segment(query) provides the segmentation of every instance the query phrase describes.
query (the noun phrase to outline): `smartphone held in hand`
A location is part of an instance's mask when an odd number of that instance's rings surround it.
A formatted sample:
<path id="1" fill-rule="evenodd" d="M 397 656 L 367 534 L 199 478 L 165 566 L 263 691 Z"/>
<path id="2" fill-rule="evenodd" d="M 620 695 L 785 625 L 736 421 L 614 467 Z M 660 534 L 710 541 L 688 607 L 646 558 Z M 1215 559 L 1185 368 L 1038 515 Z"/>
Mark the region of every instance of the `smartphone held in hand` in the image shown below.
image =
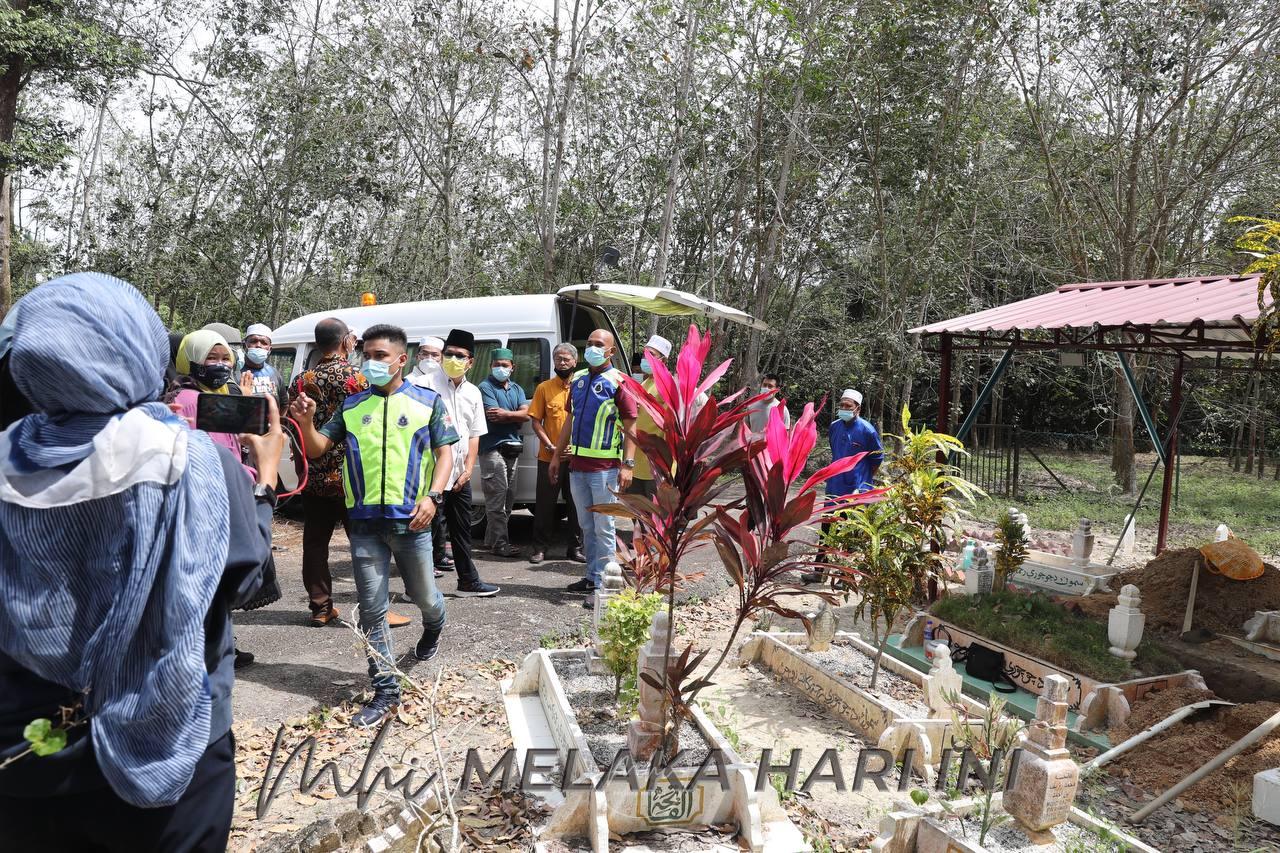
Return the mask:
<path id="1" fill-rule="evenodd" d="M 265 435 L 269 430 L 268 399 L 260 396 L 241 396 L 207 393 L 200 393 L 197 400 L 195 427 L 206 432 Z"/>

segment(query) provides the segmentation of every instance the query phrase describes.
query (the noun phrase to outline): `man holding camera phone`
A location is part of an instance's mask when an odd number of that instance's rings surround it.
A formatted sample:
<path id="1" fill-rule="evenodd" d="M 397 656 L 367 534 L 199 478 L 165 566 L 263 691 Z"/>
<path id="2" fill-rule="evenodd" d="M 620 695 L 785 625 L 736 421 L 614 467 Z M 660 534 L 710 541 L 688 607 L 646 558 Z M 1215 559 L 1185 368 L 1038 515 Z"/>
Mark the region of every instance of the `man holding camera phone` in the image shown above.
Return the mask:
<path id="1" fill-rule="evenodd" d="M 363 332 L 364 362 L 361 371 L 372 388 L 346 397 L 340 410 L 319 430 L 313 424 L 316 402 L 302 392 L 289 409 L 300 426 L 308 457 L 319 457 L 343 440 L 348 443 L 343 473 L 353 564 L 359 602 L 359 623 L 369 642 L 369 673 L 374 691 L 374 699 L 352 717 L 351 725 L 364 728 L 376 726 L 399 707 L 400 687 L 386 621 L 390 562 L 393 555 L 408 593 L 423 615 L 424 632 L 415 649 L 418 660 L 427 661 L 435 657 L 445 620 L 445 603 L 434 582 L 430 526 L 451 477 L 453 458 L 451 446 L 459 440 L 439 393 L 404 381 L 408 340 L 402 328 L 379 324 Z"/>

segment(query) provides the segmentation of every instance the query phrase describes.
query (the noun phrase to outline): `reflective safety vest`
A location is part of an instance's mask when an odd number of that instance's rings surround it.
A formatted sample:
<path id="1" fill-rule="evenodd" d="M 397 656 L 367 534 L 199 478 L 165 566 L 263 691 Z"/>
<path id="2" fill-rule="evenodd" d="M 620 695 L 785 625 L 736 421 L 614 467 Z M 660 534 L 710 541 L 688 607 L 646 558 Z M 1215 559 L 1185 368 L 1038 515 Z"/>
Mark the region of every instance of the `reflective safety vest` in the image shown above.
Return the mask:
<path id="1" fill-rule="evenodd" d="M 375 393 L 373 388 L 348 396 L 344 402 L 342 414 L 345 431 L 344 489 L 349 518 L 357 520 L 411 518 L 420 495 L 429 490 L 433 478 L 435 461 L 431 446 L 431 430 L 438 393 L 404 381 L 395 392 L 385 395 Z"/>
<path id="2" fill-rule="evenodd" d="M 584 369 L 574 374 L 571 380 L 570 393 L 573 415 L 570 438 L 570 446 L 575 456 L 586 458 L 622 458 L 623 432 L 619 421 L 615 395 L 627 377 L 614 367 L 596 374 Z"/>

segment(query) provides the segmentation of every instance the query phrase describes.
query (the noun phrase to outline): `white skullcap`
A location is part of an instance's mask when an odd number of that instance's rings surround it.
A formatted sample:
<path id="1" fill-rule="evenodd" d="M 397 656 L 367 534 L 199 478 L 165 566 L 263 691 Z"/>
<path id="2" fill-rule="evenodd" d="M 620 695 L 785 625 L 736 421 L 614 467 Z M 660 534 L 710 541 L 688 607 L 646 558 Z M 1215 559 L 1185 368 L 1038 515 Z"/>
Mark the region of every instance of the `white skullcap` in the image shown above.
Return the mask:
<path id="1" fill-rule="evenodd" d="M 862 394 L 858 391 L 849 387 L 843 391 L 841 395 L 841 400 L 847 399 L 851 400 L 860 406 L 863 400 Z"/>
<path id="2" fill-rule="evenodd" d="M 264 324 L 258 323 L 249 326 L 245 332 L 245 338 L 256 335 L 266 337 L 269 341 L 272 337 L 272 330 Z"/>
<path id="3" fill-rule="evenodd" d="M 428 347 L 442 351 L 445 345 L 443 339 L 434 336 L 430 336 L 423 339 L 421 346 Z"/>
<path id="4" fill-rule="evenodd" d="M 664 359 L 670 357 L 672 349 L 672 345 L 670 341 L 663 337 L 658 335 L 652 335 L 645 345 L 645 348 L 661 353 Z"/>

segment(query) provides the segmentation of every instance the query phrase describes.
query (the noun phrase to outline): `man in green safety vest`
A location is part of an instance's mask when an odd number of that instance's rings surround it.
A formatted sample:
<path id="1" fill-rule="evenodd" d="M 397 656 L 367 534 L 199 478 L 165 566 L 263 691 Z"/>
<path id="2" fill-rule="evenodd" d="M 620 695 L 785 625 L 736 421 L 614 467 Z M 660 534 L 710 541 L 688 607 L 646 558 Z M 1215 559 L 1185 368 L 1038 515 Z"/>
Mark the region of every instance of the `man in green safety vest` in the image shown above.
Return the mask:
<path id="1" fill-rule="evenodd" d="M 635 426 L 638 405 L 626 386 L 632 379 L 610 364 L 616 345 L 612 332 L 598 328 L 590 334 L 584 356 L 590 368 L 574 373 L 570 381 L 569 402 L 570 415 L 561 431 L 548 471 L 552 484 L 558 481 L 561 459 L 570 452 L 569 475 L 571 493 L 579 518 L 587 560 L 586 577 L 568 586 L 569 592 L 592 593 L 599 588 L 605 565 L 616 554 L 616 534 L 614 516 L 590 511 L 592 506 L 618 502 L 616 495 L 630 486 L 636 462 Z M 593 607 L 593 598 L 589 596 L 583 605 Z"/>
<path id="2" fill-rule="evenodd" d="M 393 555 L 408 594 L 422 612 L 424 630 L 415 650 L 418 660 L 427 661 L 435 657 L 445 620 L 444 598 L 435 586 L 430 526 L 450 477 L 453 462 L 450 446 L 459 439 L 438 393 L 403 380 L 408 340 L 402 328 L 378 324 L 364 331 L 362 372 L 372 387 L 349 396 L 327 424 L 316 430 L 312 420 L 316 402 L 301 394 L 290 408 L 302 431 L 308 457 L 320 457 L 338 441 L 346 444 L 343 475 L 354 575 L 358 592 L 360 628 L 369 637 L 368 666 L 375 697 L 350 720 L 355 727 L 373 727 L 398 709 L 400 689 L 386 620 L 390 561 Z"/>

